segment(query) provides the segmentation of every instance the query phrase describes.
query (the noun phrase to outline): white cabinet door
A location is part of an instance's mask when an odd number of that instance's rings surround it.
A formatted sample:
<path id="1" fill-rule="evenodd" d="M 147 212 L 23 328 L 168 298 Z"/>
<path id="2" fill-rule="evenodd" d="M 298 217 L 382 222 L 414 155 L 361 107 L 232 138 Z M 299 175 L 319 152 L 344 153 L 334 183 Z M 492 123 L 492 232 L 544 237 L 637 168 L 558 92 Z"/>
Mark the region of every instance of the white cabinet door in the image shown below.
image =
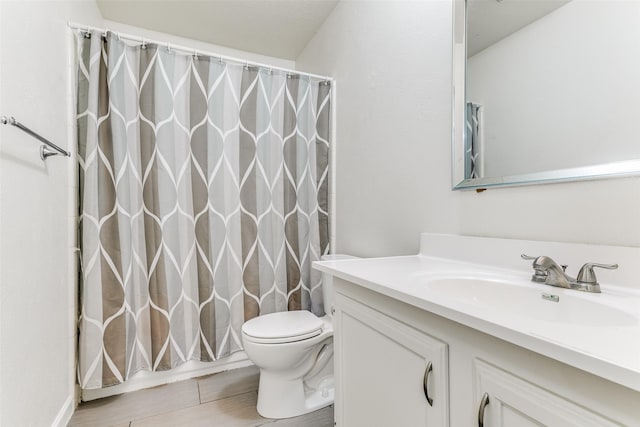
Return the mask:
<path id="1" fill-rule="evenodd" d="M 335 333 L 334 337 L 336 370 L 336 420 L 338 427 L 381 427 L 422 426 L 445 427 L 449 425 L 448 361 L 446 344 L 343 295 L 336 294 L 336 312 L 334 316 Z"/>
<path id="2" fill-rule="evenodd" d="M 476 384 L 475 394 L 478 414 L 478 425 L 486 427 L 528 427 L 533 426 L 562 427 L 606 427 L 619 425 L 575 403 L 536 385 L 476 358 L 474 364 Z"/>

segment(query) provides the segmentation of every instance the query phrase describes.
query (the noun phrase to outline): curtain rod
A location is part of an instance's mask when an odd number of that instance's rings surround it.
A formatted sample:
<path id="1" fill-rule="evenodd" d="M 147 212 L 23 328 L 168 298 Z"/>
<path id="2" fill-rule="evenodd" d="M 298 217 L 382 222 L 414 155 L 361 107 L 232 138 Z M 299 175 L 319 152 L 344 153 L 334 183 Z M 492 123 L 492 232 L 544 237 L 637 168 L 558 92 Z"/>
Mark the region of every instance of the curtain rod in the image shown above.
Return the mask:
<path id="1" fill-rule="evenodd" d="M 231 62 L 269 69 L 282 71 L 288 73 L 333 82 L 333 77 L 324 76 L 281 67 L 274 66 L 216 53 L 183 46 L 167 42 L 160 41 L 149 38 L 128 34 L 108 29 L 99 28 L 72 22 L 68 22 L 68 26 L 73 29 L 88 31 L 98 31 L 104 33 L 110 32 L 121 38 L 140 43 L 149 43 L 164 46 L 171 50 L 175 50 L 194 55 L 208 56 Z"/>

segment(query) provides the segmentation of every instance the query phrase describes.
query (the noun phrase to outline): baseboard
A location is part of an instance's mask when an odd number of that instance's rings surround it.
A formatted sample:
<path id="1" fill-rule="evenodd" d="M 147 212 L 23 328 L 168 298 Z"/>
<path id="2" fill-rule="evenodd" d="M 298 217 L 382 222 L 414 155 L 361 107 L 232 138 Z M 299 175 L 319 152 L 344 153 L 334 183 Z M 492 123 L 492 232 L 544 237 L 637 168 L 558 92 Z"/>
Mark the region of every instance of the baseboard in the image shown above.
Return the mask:
<path id="1" fill-rule="evenodd" d="M 75 408 L 75 400 L 73 395 L 69 395 L 62 406 L 51 425 L 53 427 L 66 427 L 68 424 L 74 412 Z"/>
<path id="2" fill-rule="evenodd" d="M 223 359 L 212 362 L 202 362 L 192 361 L 169 371 L 156 372 L 142 371 L 137 374 L 132 378 L 121 384 L 99 389 L 82 390 L 81 401 L 88 401 L 157 386 L 170 383 L 244 367 L 254 365 L 247 357 L 245 351 L 239 351 Z"/>

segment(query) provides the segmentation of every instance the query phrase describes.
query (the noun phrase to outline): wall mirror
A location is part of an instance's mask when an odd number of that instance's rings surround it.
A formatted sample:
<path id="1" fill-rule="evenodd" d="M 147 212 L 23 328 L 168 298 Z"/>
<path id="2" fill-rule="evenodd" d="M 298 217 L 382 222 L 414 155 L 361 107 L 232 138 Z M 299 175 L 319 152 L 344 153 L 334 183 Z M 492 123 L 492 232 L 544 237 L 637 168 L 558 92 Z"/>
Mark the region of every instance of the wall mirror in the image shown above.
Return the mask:
<path id="1" fill-rule="evenodd" d="M 634 175 L 640 174 L 640 138 L 638 130 L 640 113 L 640 0 L 454 0 L 453 22 L 453 189 L 483 188 Z"/>

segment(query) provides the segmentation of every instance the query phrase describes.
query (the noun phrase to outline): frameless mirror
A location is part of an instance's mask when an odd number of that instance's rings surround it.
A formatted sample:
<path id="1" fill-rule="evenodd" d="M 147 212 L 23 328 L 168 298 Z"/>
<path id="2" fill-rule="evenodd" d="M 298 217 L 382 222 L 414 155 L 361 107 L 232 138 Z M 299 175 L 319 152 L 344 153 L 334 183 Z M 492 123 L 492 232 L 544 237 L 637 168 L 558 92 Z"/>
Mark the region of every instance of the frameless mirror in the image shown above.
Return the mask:
<path id="1" fill-rule="evenodd" d="M 454 0 L 453 78 L 454 82 L 453 123 L 453 189 L 480 188 L 633 175 L 640 173 L 640 142 L 636 123 L 640 115 L 640 0 Z"/>

